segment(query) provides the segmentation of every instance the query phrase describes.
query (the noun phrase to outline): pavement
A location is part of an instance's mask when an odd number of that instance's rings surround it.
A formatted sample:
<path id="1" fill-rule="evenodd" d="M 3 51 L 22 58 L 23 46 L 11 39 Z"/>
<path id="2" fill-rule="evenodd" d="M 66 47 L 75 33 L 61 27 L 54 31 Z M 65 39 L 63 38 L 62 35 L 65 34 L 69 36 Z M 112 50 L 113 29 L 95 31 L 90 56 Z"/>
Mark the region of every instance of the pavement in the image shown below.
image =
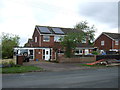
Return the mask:
<path id="1" fill-rule="evenodd" d="M 118 88 L 118 83 L 119 85 L 118 78 L 118 67 L 110 67 L 108 68 L 103 68 L 89 69 L 83 70 L 85 69 L 77 70 L 62 71 L 56 72 L 33 72 L 18 74 L 3 74 L 2 79 L 2 84 L 3 88 Z"/>

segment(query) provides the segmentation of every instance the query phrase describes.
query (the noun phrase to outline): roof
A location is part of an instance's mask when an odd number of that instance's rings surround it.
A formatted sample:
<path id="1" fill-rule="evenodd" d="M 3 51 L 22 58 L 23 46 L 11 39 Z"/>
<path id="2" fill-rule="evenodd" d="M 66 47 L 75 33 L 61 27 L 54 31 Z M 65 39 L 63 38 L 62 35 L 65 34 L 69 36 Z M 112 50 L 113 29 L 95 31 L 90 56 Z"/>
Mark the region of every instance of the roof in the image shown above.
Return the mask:
<path id="1" fill-rule="evenodd" d="M 65 35 L 69 33 L 74 33 L 72 32 L 78 33 L 82 32 L 82 31 L 72 28 L 68 28 L 56 27 L 46 26 L 42 26 L 36 25 L 36 29 L 42 34 L 54 34 L 61 35 Z M 48 30 L 51 32 L 42 32 L 39 27 L 43 27 L 48 28 Z M 61 32 L 64 32 L 62 33 L 55 33 L 53 29 L 51 28 L 57 28 L 61 30 Z"/>
<path id="2" fill-rule="evenodd" d="M 32 41 L 32 39 L 30 38 L 27 40 Z"/>
<path id="3" fill-rule="evenodd" d="M 77 44 L 78 49 L 79 47 L 84 48 L 93 48 L 95 47 L 89 44 L 85 44 L 87 43 L 83 44 L 85 43 L 81 43 Z"/>
<path id="4" fill-rule="evenodd" d="M 101 33 L 103 34 L 109 37 L 109 38 L 114 39 L 120 40 L 120 33 L 114 33 L 105 32 Z"/>

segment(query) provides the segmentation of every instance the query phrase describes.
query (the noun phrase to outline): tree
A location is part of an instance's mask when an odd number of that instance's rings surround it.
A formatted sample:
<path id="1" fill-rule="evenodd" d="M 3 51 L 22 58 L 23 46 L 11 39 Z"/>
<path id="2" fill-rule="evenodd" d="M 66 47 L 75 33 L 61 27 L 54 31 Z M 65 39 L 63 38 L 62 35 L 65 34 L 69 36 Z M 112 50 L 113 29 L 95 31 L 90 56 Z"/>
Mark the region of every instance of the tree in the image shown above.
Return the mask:
<path id="1" fill-rule="evenodd" d="M 6 33 L 2 33 L 1 42 L 2 40 L 2 58 L 12 58 L 13 54 L 13 49 L 14 47 L 19 45 L 19 41 L 20 37 L 17 35 L 10 34 Z"/>
<path id="2" fill-rule="evenodd" d="M 78 24 L 76 24 L 74 28 L 78 30 L 83 31 L 84 35 L 84 38 L 87 38 L 90 45 L 94 40 L 94 38 L 95 34 L 94 34 L 96 29 L 94 25 L 90 26 L 92 27 L 89 26 L 87 21 L 83 21 L 79 22 Z"/>
<path id="3" fill-rule="evenodd" d="M 81 33 L 82 34 L 78 33 L 69 33 L 65 36 L 64 37 L 64 38 L 59 39 L 61 40 L 61 44 L 62 44 L 65 50 L 65 56 L 70 58 L 71 57 L 73 53 L 72 50 L 74 50 L 77 44 L 77 43 L 81 42 L 81 41 L 83 38 L 83 34 Z"/>

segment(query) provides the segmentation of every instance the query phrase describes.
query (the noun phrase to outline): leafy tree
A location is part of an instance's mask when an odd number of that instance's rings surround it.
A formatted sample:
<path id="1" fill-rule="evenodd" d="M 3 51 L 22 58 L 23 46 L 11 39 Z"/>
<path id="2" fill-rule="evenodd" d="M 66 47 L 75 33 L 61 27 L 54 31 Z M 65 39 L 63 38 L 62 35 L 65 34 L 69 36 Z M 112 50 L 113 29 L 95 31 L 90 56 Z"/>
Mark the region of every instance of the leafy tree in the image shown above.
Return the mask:
<path id="1" fill-rule="evenodd" d="M 65 56 L 70 58 L 71 57 L 73 53 L 72 50 L 74 50 L 77 44 L 77 43 L 81 42 L 82 38 L 83 38 L 83 34 L 81 33 L 82 34 L 76 33 L 68 33 L 65 37 L 60 39 L 61 40 L 61 44 L 64 46 L 65 52 Z"/>
<path id="2" fill-rule="evenodd" d="M 88 27 L 88 22 L 87 21 L 83 21 L 81 22 L 77 24 L 76 24 L 74 28 L 80 31 L 79 33 L 74 32 L 76 33 L 69 33 L 63 38 L 61 38 L 61 43 L 63 46 L 65 50 L 65 56 L 67 57 L 71 57 L 73 53 L 72 50 L 74 50 L 77 44 L 81 42 L 81 41 L 86 39 L 87 38 L 90 44 L 94 39 L 95 34 L 93 33 L 95 33 L 95 29 L 94 25 L 90 27 L 89 25 Z"/>
<path id="3" fill-rule="evenodd" d="M 76 24 L 74 28 L 78 30 L 83 31 L 84 35 L 84 39 L 87 38 L 89 43 L 91 44 L 94 40 L 94 38 L 95 34 L 94 34 L 96 29 L 94 25 L 90 26 L 89 26 L 87 21 L 83 21 L 79 22 L 78 24 Z"/>
<path id="4" fill-rule="evenodd" d="M 2 33 L 1 41 L 2 43 L 2 58 L 12 58 L 13 54 L 13 49 L 14 47 L 19 45 L 19 41 L 20 37 L 17 35 L 10 34 L 6 33 Z"/>

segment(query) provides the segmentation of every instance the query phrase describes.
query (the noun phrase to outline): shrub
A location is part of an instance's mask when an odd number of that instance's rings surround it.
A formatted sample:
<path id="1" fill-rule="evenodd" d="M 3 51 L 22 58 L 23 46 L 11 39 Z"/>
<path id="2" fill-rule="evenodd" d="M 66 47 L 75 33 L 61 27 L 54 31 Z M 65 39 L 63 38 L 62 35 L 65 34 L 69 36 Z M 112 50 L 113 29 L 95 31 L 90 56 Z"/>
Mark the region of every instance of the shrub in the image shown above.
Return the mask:
<path id="1" fill-rule="evenodd" d="M 10 64 L 7 62 L 3 61 L 2 63 L 3 67 L 6 67 Z"/>
<path id="2" fill-rule="evenodd" d="M 11 67 L 15 66 L 15 64 L 12 60 L 10 62 L 9 60 L 9 64 L 11 65 Z"/>
<path id="3" fill-rule="evenodd" d="M 99 52 L 95 51 L 93 51 L 92 54 L 97 55 L 99 55 Z"/>

